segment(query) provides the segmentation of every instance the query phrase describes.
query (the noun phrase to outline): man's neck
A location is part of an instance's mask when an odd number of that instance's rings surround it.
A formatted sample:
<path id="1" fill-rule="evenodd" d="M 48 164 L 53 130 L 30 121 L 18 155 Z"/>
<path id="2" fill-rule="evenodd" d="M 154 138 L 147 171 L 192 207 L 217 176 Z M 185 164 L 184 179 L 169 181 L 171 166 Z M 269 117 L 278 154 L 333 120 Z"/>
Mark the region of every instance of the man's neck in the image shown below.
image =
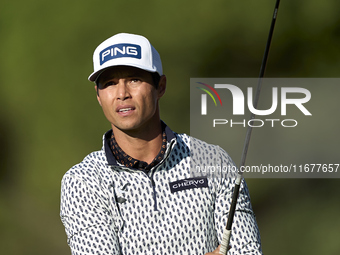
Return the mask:
<path id="1" fill-rule="evenodd" d="M 140 160 L 146 162 L 150 164 L 160 151 L 162 144 L 162 129 L 161 122 L 159 122 L 159 125 L 155 125 L 151 128 L 142 130 L 134 131 L 123 131 L 113 127 L 113 132 L 115 136 L 115 139 L 120 148 L 127 154 L 135 159 Z"/>

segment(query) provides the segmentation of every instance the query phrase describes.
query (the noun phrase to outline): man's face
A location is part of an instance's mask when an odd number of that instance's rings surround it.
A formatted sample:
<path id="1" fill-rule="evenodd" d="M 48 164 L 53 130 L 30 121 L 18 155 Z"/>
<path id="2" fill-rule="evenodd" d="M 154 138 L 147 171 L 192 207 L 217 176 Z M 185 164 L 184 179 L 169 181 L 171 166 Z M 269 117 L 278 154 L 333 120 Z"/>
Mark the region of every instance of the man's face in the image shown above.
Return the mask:
<path id="1" fill-rule="evenodd" d="M 153 85 L 153 81 L 151 73 L 145 71 L 137 68 L 124 66 L 110 68 L 103 72 L 98 79 L 96 88 L 97 90 L 97 99 L 101 106 L 106 117 L 111 124 L 113 130 L 118 129 L 122 131 L 138 131 L 142 129 L 146 130 L 154 128 L 154 125 L 158 125 L 160 119 L 158 102 L 165 92 L 166 81 L 164 76 L 162 76 L 158 88 Z"/>

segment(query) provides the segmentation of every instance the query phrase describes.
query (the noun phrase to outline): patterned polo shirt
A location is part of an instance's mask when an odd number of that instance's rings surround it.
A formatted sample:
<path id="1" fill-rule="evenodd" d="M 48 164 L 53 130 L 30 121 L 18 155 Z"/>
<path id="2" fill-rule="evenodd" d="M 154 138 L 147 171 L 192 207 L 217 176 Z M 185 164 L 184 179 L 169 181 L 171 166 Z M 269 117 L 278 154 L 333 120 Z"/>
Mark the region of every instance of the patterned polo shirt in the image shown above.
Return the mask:
<path id="1" fill-rule="evenodd" d="M 111 130 L 104 135 L 102 149 L 91 153 L 78 164 L 72 167 L 63 177 L 61 191 L 60 216 L 64 225 L 72 255 L 87 255 L 91 254 L 110 255 L 150 255 L 165 254 L 170 255 L 205 254 L 214 250 L 221 242 L 227 220 L 232 198 L 232 192 L 235 186 L 235 178 L 227 174 L 215 175 L 207 175 L 195 171 L 194 165 L 217 165 L 229 168 L 235 165 L 227 153 L 218 146 L 209 144 L 184 134 L 173 133 L 169 127 L 165 127 L 167 142 L 164 158 L 147 173 L 137 169 L 127 167 L 117 162 L 110 147 Z M 240 191 L 233 223 L 228 255 L 250 254 L 255 255 L 262 255 L 260 235 L 252 208 L 248 189 L 244 178 L 241 183 Z"/>

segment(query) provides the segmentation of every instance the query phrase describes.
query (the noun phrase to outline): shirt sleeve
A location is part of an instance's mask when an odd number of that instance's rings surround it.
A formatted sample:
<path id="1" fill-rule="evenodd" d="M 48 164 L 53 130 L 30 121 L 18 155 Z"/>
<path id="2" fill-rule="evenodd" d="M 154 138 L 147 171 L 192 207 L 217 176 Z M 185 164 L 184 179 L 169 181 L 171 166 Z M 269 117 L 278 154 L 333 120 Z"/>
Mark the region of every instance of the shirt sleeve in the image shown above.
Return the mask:
<path id="1" fill-rule="evenodd" d="M 103 197 L 103 194 L 98 194 L 98 190 L 81 179 L 71 175 L 65 175 L 62 181 L 61 194 L 60 216 L 67 235 L 67 241 L 73 255 L 102 254 L 116 255 L 121 254 L 120 251 L 117 235 L 115 229 L 114 218 L 108 205 Z"/>
<path id="2" fill-rule="evenodd" d="M 244 179 L 242 179 L 235 214 L 233 221 L 230 243 L 231 248 L 228 252 L 228 255 L 245 254 L 258 255 L 262 254 L 260 234 L 254 213 L 252 207 L 248 188 Z M 218 177 L 220 178 L 216 196 L 215 209 L 215 222 L 219 243 L 221 243 L 224 230 L 226 226 L 228 216 L 232 199 L 232 195 L 235 187 L 235 174 L 229 173 L 224 173 Z M 235 165 L 227 153 L 222 150 L 222 164 L 232 166 L 227 169 L 232 169 L 233 165 L 235 170 Z"/>

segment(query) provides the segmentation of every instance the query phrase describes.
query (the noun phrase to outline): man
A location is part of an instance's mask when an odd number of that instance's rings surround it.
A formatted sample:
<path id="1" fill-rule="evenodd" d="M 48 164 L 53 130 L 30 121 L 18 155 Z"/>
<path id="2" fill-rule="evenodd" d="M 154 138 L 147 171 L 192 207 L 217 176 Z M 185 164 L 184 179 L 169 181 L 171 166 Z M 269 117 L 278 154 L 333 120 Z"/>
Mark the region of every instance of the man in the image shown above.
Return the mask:
<path id="1" fill-rule="evenodd" d="M 94 82 L 98 101 L 112 129 L 103 136 L 103 149 L 90 154 L 80 163 L 71 168 L 63 177 L 61 193 L 61 218 L 66 230 L 69 245 L 73 254 L 209 254 L 218 254 L 222 235 L 225 227 L 234 183 L 234 177 L 224 175 L 219 178 L 208 176 L 195 176 L 189 167 L 200 162 L 217 163 L 226 167 L 234 164 L 226 152 L 217 146 L 207 144 L 184 134 L 174 133 L 160 118 L 159 101 L 166 91 L 166 78 L 163 74 L 160 56 L 147 39 L 142 36 L 122 33 L 107 39 L 97 47 L 93 55 L 94 71 L 89 77 L 90 81 Z M 240 193 L 237 210 L 234 220 L 231 247 L 228 254 L 262 254 L 259 233 L 251 205 L 247 187 L 243 180 Z"/>

